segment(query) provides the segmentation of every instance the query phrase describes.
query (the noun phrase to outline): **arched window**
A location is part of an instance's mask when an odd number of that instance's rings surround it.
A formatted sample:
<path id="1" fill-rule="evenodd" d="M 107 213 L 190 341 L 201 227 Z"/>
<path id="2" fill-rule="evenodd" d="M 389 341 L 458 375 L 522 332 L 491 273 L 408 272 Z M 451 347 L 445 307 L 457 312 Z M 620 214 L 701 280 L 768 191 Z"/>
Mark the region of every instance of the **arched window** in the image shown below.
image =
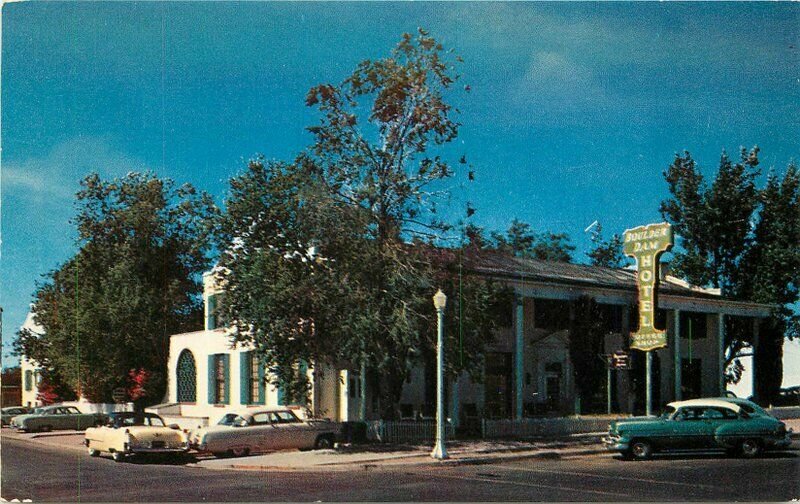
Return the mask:
<path id="1" fill-rule="evenodd" d="M 181 353 L 178 359 L 176 372 L 177 398 L 177 402 L 188 402 L 192 403 L 196 402 L 196 385 L 197 381 L 195 360 L 191 351 L 185 349 Z"/>

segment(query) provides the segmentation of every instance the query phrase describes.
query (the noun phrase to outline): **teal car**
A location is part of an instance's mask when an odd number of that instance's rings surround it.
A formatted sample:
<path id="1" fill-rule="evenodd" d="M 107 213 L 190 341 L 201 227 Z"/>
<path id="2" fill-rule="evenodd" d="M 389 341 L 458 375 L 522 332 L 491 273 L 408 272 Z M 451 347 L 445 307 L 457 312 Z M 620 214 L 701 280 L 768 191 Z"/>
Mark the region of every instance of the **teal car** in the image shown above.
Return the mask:
<path id="1" fill-rule="evenodd" d="M 736 454 L 746 457 L 755 457 L 765 450 L 785 448 L 791 444 L 790 433 L 784 423 L 770 416 L 750 413 L 741 405 L 728 399 L 696 399 L 670 403 L 660 417 L 643 417 L 611 422 L 609 432 L 604 441 L 608 449 L 621 453 L 625 458 L 647 459 L 657 452 L 676 450 L 723 450 L 730 454 Z"/>

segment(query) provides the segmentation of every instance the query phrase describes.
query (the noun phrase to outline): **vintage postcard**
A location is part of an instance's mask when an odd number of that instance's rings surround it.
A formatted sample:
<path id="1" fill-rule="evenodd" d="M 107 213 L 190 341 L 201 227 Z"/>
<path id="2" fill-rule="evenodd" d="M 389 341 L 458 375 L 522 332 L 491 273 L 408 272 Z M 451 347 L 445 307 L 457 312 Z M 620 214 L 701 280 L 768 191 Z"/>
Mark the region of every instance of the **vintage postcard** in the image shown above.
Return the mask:
<path id="1" fill-rule="evenodd" d="M 2 3 L 0 162 L 1 500 L 82 502 L 439 501 L 788 501 L 800 498 L 800 8 L 797 2 L 380 2 L 23 1 Z"/>

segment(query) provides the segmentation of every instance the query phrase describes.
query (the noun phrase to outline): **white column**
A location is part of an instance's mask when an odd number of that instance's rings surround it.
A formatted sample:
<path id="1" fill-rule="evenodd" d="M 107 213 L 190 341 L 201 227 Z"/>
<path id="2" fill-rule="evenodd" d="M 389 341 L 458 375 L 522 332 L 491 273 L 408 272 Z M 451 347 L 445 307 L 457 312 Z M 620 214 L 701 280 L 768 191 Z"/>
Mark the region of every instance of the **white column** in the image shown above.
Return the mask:
<path id="1" fill-rule="evenodd" d="M 680 319 L 680 311 L 676 308 L 673 312 L 674 318 L 673 324 L 674 338 L 673 342 L 674 348 L 674 399 L 677 401 L 682 400 L 682 371 L 681 348 L 681 343 L 680 336 L 681 332 Z"/>
<path id="2" fill-rule="evenodd" d="M 523 416 L 523 395 L 524 355 L 524 308 L 523 297 L 518 295 L 515 299 L 516 307 L 515 330 L 515 419 L 521 420 Z"/>
<path id="3" fill-rule="evenodd" d="M 718 388 L 719 396 L 723 396 L 725 391 L 725 379 L 724 375 L 725 367 L 725 315 L 722 313 L 718 313 L 718 335 L 717 333 L 718 342 Z"/>

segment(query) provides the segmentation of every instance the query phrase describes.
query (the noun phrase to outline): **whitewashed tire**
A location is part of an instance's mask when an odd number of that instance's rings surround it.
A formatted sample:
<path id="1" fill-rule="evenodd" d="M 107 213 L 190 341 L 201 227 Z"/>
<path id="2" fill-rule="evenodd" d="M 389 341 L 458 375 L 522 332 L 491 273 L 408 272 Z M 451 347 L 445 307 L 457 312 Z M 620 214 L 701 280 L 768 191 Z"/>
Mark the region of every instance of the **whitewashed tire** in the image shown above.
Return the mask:
<path id="1" fill-rule="evenodd" d="M 653 452 L 652 445 L 648 442 L 644 440 L 636 440 L 631 443 L 630 451 L 633 457 L 638 460 L 646 460 L 652 457 Z"/>

